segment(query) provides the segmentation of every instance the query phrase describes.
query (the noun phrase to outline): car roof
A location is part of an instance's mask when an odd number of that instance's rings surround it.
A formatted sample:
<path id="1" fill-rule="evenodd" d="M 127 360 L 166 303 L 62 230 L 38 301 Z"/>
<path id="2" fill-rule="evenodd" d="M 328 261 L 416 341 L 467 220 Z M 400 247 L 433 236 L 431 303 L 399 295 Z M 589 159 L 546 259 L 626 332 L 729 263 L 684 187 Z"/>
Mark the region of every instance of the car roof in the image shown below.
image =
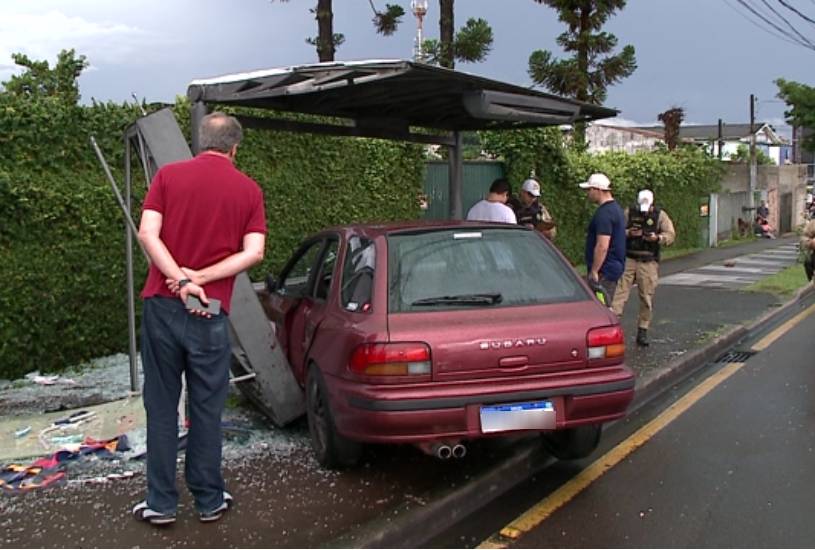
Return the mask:
<path id="1" fill-rule="evenodd" d="M 321 233 L 327 232 L 348 234 L 361 233 L 369 237 L 384 236 L 397 233 L 404 233 L 454 229 L 496 229 L 530 231 L 530 229 L 522 226 L 503 223 L 472 221 L 446 220 L 408 220 L 402 221 L 371 223 L 359 223 L 335 226 L 325 228 Z"/>

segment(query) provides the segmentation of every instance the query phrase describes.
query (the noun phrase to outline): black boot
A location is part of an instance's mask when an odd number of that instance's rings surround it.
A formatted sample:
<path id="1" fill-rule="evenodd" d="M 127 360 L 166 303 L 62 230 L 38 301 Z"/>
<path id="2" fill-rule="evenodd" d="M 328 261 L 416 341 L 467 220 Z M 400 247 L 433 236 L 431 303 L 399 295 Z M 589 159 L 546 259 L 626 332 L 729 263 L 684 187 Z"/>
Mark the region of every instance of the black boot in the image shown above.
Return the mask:
<path id="1" fill-rule="evenodd" d="M 643 328 L 638 328 L 636 342 L 640 346 L 646 347 L 649 346 L 649 341 L 647 335 L 647 329 Z"/>

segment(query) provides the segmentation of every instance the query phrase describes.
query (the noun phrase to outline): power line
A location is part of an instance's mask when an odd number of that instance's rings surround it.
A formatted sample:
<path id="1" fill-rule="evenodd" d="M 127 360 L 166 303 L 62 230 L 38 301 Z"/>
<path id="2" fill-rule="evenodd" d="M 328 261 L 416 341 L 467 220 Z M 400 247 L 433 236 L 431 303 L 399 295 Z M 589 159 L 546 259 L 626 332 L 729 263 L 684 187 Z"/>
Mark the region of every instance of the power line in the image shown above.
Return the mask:
<path id="1" fill-rule="evenodd" d="M 737 0 L 737 2 L 747 9 L 756 16 L 767 24 L 783 34 L 785 31 L 775 23 L 771 21 L 763 14 L 758 11 L 745 0 Z M 802 45 L 806 46 L 807 45 L 800 42 L 800 41 L 793 38 L 794 41 Z"/>
<path id="2" fill-rule="evenodd" d="M 759 11 L 753 6 L 748 4 L 746 0 L 736 0 L 739 4 L 750 12 L 757 18 L 764 23 L 764 25 L 758 24 L 748 17 L 749 20 L 763 30 L 779 38 L 815 51 L 815 45 L 795 29 L 794 25 L 785 18 L 770 8 L 783 22 L 797 33 L 801 38 L 786 36 L 787 32 L 781 27 L 770 19 L 766 14 Z M 782 35 L 779 36 L 767 28 L 767 25 Z M 745 16 L 746 14 L 739 12 Z"/>
<path id="3" fill-rule="evenodd" d="M 784 17 L 774 8 L 769 4 L 768 0 L 761 0 L 767 7 L 773 13 L 797 35 L 808 44 L 813 47 L 813 43 L 806 37 L 802 34 Z M 778 1 L 783 4 L 783 0 Z"/>
<path id="4" fill-rule="evenodd" d="M 794 45 L 803 45 L 787 37 L 786 34 L 779 34 L 764 26 L 763 26 L 741 10 L 731 4 L 728 0 L 723 0 L 730 8 L 756 27 L 779 39 Z M 804 47 L 808 47 L 805 44 Z M 811 1 L 815 2 L 815 0 Z"/>
<path id="5" fill-rule="evenodd" d="M 815 21 L 802 13 L 794 7 L 789 5 L 786 1 L 782 0 L 778 0 L 780 4 L 796 14 L 803 19 L 808 22 L 815 25 Z"/>
<path id="6" fill-rule="evenodd" d="M 756 27 L 759 29 L 764 31 L 773 36 L 791 44 L 798 45 L 798 42 L 793 41 L 783 34 L 778 34 L 767 28 L 759 23 L 755 21 L 748 15 L 741 10 L 731 4 L 728 0 L 723 0 L 730 8 Z"/>

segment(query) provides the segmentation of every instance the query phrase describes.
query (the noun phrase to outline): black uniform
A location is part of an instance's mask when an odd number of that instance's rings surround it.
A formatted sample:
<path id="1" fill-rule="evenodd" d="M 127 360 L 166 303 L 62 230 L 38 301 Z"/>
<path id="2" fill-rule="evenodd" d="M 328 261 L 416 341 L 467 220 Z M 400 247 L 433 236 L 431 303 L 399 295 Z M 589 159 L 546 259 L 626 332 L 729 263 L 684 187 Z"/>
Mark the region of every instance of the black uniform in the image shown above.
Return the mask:
<path id="1" fill-rule="evenodd" d="M 655 241 L 646 241 L 642 236 L 651 235 L 658 232 L 658 224 L 660 213 L 660 209 L 656 206 L 648 212 L 641 212 L 639 208 L 632 206 L 629 210 L 628 222 L 627 229 L 641 229 L 643 235 L 634 237 L 628 236 L 626 242 L 626 256 L 639 261 L 659 261 L 660 257 L 660 245 L 659 240 Z"/>
<path id="2" fill-rule="evenodd" d="M 530 225 L 535 226 L 544 221 L 543 216 L 543 210 L 540 203 L 536 200 L 529 205 L 519 204 L 517 208 L 514 208 L 518 225 Z"/>

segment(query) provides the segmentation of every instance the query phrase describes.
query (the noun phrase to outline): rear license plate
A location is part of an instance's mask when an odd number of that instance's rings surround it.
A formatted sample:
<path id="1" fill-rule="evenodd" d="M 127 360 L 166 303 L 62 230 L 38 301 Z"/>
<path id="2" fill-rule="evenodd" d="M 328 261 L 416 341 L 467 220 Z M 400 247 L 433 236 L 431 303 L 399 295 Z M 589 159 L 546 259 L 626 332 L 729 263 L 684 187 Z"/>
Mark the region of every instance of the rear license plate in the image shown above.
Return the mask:
<path id="1" fill-rule="evenodd" d="M 535 402 L 517 403 L 481 407 L 480 416 L 482 433 L 489 433 L 518 430 L 551 430 L 556 428 L 556 415 L 553 403 L 549 401 L 539 401 Z"/>

